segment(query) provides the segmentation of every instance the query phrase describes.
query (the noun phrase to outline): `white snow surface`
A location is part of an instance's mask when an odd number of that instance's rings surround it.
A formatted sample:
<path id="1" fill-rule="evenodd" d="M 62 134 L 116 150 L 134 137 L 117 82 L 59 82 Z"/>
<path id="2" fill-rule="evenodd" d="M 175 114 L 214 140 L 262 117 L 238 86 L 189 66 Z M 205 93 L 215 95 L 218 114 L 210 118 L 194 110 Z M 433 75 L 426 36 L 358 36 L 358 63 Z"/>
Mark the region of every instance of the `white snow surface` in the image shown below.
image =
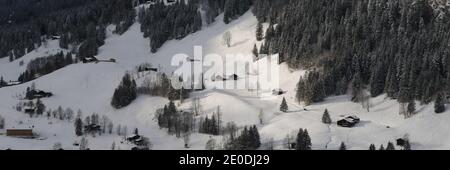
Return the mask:
<path id="1" fill-rule="evenodd" d="M 104 46 L 100 47 L 98 57 L 102 59 L 116 58 L 117 63 L 73 64 L 30 82 L 15 86 L 0 88 L 0 115 L 6 118 L 6 128 L 11 128 L 18 125 L 20 121 L 27 125 L 34 125 L 34 131 L 39 134 L 41 140 L 14 138 L 0 135 L 0 149 L 51 149 L 55 142 L 60 142 L 64 149 L 79 149 L 73 143 L 82 139 L 75 136 L 73 123 L 44 117 L 32 118 L 13 109 L 18 101 L 17 94 L 22 94 L 32 82 L 40 89 L 53 92 L 54 96 L 43 100 L 47 108 L 55 109 L 59 106 L 82 110 L 85 116 L 95 113 L 108 116 L 117 125 L 127 126 L 130 131 L 135 128 L 139 128 L 139 132 L 150 139 L 153 145 L 152 149 L 170 150 L 185 149 L 183 139 L 168 135 L 165 129 L 160 129 L 154 117 L 155 110 L 169 103 L 167 99 L 159 97 L 141 96 L 126 108 L 118 110 L 112 108 L 110 104 L 112 95 L 125 72 L 144 62 L 148 62 L 155 66 L 159 66 L 164 72 L 171 74 L 176 68 L 169 65 L 174 54 L 182 53 L 192 56 L 194 52 L 194 46 L 203 46 L 203 54 L 214 53 L 221 55 L 232 53 L 250 54 L 254 44 L 262 44 L 255 39 L 257 21 L 250 11 L 244 15 L 227 25 L 222 22 L 221 15 L 214 23 L 183 39 L 167 41 L 155 55 L 150 52 L 149 40 L 143 37 L 139 23 L 135 23 L 122 35 L 111 34 L 113 27 L 108 27 L 107 39 Z M 272 96 L 270 91 L 266 91 L 257 96 L 255 91 L 210 89 L 192 94 L 199 97 L 205 114 L 210 114 L 220 105 L 223 115 L 223 122 L 234 121 L 240 126 L 257 124 L 263 144 L 273 138 L 277 149 L 282 149 L 283 140 L 287 134 L 295 133 L 299 128 L 307 128 L 312 139 L 313 149 L 338 149 L 341 142 L 345 142 L 348 149 L 367 149 L 372 143 L 378 146 L 409 134 L 413 149 L 450 149 L 450 111 L 440 114 L 434 114 L 433 105 L 417 105 L 418 114 L 412 118 L 406 119 L 398 114 L 399 104 L 394 100 L 381 96 L 371 99 L 372 106 L 369 113 L 357 103 L 350 102 L 350 96 L 339 96 L 327 98 L 324 102 L 313 104 L 304 111 L 302 106 L 295 101 L 296 85 L 299 79 L 306 71 L 302 70 L 291 70 L 284 64 L 280 64 L 280 87 L 288 92 L 282 96 Z M 46 47 L 42 47 L 11 63 L 5 58 L 0 60 L 0 74 L 7 80 L 14 80 L 24 71 L 27 63 L 32 59 L 61 51 L 57 41 L 50 41 Z M 110 149 L 113 142 L 121 149 L 130 149 L 129 145 L 120 143 L 122 136 L 105 134 L 97 137 L 88 136 L 89 148 L 102 150 Z M 354 114 L 361 118 L 361 123 L 353 128 L 337 127 L 335 122 L 347 114 Z M 210 135 L 192 134 L 190 149 L 204 149 Z M 329 111 L 334 124 L 325 126 L 320 120 L 326 107 Z M 234 37 L 230 48 L 223 45 L 222 34 L 229 30 Z M 283 96 L 288 100 L 289 113 L 282 113 L 278 110 Z M 260 126 L 258 116 L 261 109 L 264 113 L 264 124 Z M 191 100 L 189 99 L 181 105 L 181 109 L 189 109 Z M 25 61 L 24 66 L 19 67 L 19 60 Z M 230 62 L 240 61 L 240 58 L 233 58 Z"/>

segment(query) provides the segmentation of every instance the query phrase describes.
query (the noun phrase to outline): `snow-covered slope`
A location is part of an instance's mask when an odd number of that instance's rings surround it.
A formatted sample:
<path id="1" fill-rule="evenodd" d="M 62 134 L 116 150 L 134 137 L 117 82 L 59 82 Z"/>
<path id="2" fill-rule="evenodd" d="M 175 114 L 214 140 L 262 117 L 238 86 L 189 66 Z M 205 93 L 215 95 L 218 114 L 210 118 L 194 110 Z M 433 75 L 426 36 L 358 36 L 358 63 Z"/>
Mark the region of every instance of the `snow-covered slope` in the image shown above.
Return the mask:
<path id="1" fill-rule="evenodd" d="M 67 50 L 61 49 L 59 46 L 59 41 L 57 40 L 49 40 L 49 41 L 40 47 L 28 53 L 19 59 L 14 61 L 10 62 L 8 57 L 2 58 L 0 60 L 0 76 L 4 76 L 3 77 L 5 81 L 13 80 L 11 81 L 16 81 L 20 74 L 24 72 L 26 69 L 27 64 L 32 60 L 39 57 L 45 57 L 47 56 L 56 54 L 62 51 L 66 54 Z M 20 64 L 22 61 L 24 65 L 20 66 Z"/>
<path id="2" fill-rule="evenodd" d="M 302 106 L 295 102 L 295 87 L 300 77 L 305 71 L 290 70 L 283 63 L 280 67 L 280 87 L 288 92 L 283 96 L 271 96 L 269 90 L 257 96 L 255 91 L 242 90 L 226 90 L 210 89 L 192 94 L 199 97 L 205 114 L 211 114 L 217 106 L 221 106 L 224 122 L 235 121 L 239 126 L 259 124 L 258 114 L 262 108 L 264 115 L 264 124 L 258 126 L 264 144 L 272 137 L 276 142 L 276 148 L 281 149 L 282 141 L 286 135 L 300 128 L 307 128 L 312 138 L 313 149 L 337 149 L 341 142 L 346 142 L 348 149 L 367 149 L 370 143 L 378 145 L 392 141 L 408 133 L 414 149 L 450 149 L 450 127 L 446 124 L 450 119 L 450 111 L 439 115 L 434 114 L 432 105 L 418 107 L 419 113 L 413 118 L 405 119 L 398 114 L 398 103 L 383 96 L 372 99 L 372 107 L 369 113 L 358 104 L 350 102 L 348 96 L 331 97 L 324 102 L 308 106 L 308 111 L 304 111 Z M 195 46 L 203 46 L 203 54 L 215 53 L 221 55 L 241 53 L 250 55 L 254 44 L 261 44 L 254 39 L 257 21 L 250 11 L 226 26 L 219 17 L 214 23 L 183 39 L 169 41 L 155 54 L 150 53 L 149 42 L 140 31 L 140 23 L 135 23 L 122 35 L 111 34 L 113 27 L 109 27 L 105 45 L 100 47 L 98 57 L 104 59 L 115 58 L 118 63 L 78 64 L 70 65 L 33 81 L 39 89 L 51 91 L 55 96 L 42 100 L 48 108 L 54 109 L 60 106 L 81 109 L 86 117 L 94 112 L 111 118 L 115 124 L 127 125 L 128 129 L 139 128 L 140 133 L 150 138 L 154 149 L 184 149 L 183 140 L 167 134 L 165 130 L 159 128 L 154 118 L 155 110 L 168 103 L 168 100 L 161 97 L 141 96 L 129 106 L 120 110 L 113 109 L 110 105 L 111 98 L 125 71 L 131 70 L 137 65 L 147 61 L 170 75 L 177 68 L 169 66 L 173 55 L 181 53 L 193 56 Z M 10 148 L 17 149 L 50 149 L 55 142 L 61 142 L 65 149 L 76 149 L 72 142 L 81 138 L 75 136 L 73 122 L 68 122 L 44 118 L 29 118 L 24 114 L 16 111 L 12 108 L 18 101 L 14 96 L 22 93 L 32 82 L 16 86 L 0 88 L 0 114 L 6 118 L 7 127 L 14 127 L 19 121 L 35 126 L 35 131 L 41 135 L 44 140 L 22 139 L 8 137 L 0 135 L 0 149 Z M 356 114 L 362 119 L 362 123 L 356 127 L 351 129 L 338 127 L 334 124 L 330 126 L 321 123 L 322 114 L 326 107 L 329 111 L 334 122 L 343 115 Z M 89 137 L 89 148 L 94 149 L 110 149 L 112 143 L 120 144 L 121 138 L 116 135 L 103 135 L 96 137 Z M 8 79 L 15 79 L 24 68 L 18 67 L 18 63 L 9 63 L 3 58 L 0 62 L 0 74 Z M 33 58 L 58 51 L 57 42 L 50 42 L 47 48 L 43 47 L 27 55 L 22 59 L 26 62 Z M 204 149 L 208 135 L 194 134 L 191 138 L 191 149 Z M 233 42 L 229 48 L 222 44 L 222 34 L 229 30 L 233 36 Z M 279 113 L 279 107 L 282 97 L 286 97 L 289 105 L 289 113 Z M 186 110 L 191 106 L 190 99 L 179 107 Z M 226 62 L 238 62 L 242 59 L 235 57 Z M 123 149 L 129 149 L 127 145 L 118 145 Z"/>

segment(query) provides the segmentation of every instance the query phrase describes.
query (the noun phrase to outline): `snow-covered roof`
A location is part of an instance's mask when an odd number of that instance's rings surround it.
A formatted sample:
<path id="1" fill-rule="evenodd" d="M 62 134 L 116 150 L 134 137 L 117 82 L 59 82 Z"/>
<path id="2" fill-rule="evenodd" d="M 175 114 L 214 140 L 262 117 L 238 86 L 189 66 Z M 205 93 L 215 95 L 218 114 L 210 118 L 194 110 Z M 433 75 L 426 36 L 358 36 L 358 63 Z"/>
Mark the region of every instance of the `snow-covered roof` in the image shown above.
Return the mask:
<path id="1" fill-rule="evenodd" d="M 18 125 L 14 125 L 6 129 L 33 129 L 34 127 L 34 125 L 25 124 L 22 124 Z"/>

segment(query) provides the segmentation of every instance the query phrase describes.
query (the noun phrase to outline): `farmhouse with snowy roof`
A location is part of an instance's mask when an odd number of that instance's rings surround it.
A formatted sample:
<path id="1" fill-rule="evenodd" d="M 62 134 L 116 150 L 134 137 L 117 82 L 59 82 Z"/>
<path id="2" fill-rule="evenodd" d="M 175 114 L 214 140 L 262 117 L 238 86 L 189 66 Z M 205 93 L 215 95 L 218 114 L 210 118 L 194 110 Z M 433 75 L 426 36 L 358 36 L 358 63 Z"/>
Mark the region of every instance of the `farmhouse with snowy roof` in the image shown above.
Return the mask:
<path id="1" fill-rule="evenodd" d="M 337 121 L 337 125 L 343 127 L 353 127 L 360 122 L 360 119 L 358 117 L 354 116 L 349 116 L 341 120 Z"/>
<path id="2" fill-rule="evenodd" d="M 35 136 L 33 132 L 34 125 L 30 125 L 18 124 L 20 125 L 16 125 L 10 128 L 6 129 L 6 136 L 15 137 L 27 138 L 31 138 Z"/>
<path id="3" fill-rule="evenodd" d="M 53 95 L 51 92 L 47 92 L 40 90 L 32 89 L 34 90 L 27 91 L 26 94 L 26 99 L 31 100 L 39 98 L 43 98 L 50 97 Z"/>
<path id="4" fill-rule="evenodd" d="M 85 125 L 84 127 L 84 131 L 87 133 L 96 133 L 101 131 L 101 126 L 96 124 L 88 124 L 90 125 Z"/>

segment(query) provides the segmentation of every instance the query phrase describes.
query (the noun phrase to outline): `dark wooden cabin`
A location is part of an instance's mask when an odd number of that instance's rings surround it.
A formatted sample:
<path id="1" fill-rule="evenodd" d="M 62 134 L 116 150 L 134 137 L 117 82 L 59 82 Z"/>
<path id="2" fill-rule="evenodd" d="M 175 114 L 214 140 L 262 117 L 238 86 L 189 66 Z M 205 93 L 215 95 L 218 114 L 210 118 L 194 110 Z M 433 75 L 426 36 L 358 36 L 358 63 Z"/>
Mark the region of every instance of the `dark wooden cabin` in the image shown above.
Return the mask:
<path id="1" fill-rule="evenodd" d="M 6 134 L 7 136 L 16 137 L 32 137 L 34 136 L 33 131 L 32 129 L 8 129 L 6 130 Z"/>
<path id="2" fill-rule="evenodd" d="M 346 127 L 350 128 L 353 127 L 360 122 L 360 119 L 358 117 L 354 116 L 349 116 L 341 120 L 337 121 L 337 125 L 342 127 Z"/>

